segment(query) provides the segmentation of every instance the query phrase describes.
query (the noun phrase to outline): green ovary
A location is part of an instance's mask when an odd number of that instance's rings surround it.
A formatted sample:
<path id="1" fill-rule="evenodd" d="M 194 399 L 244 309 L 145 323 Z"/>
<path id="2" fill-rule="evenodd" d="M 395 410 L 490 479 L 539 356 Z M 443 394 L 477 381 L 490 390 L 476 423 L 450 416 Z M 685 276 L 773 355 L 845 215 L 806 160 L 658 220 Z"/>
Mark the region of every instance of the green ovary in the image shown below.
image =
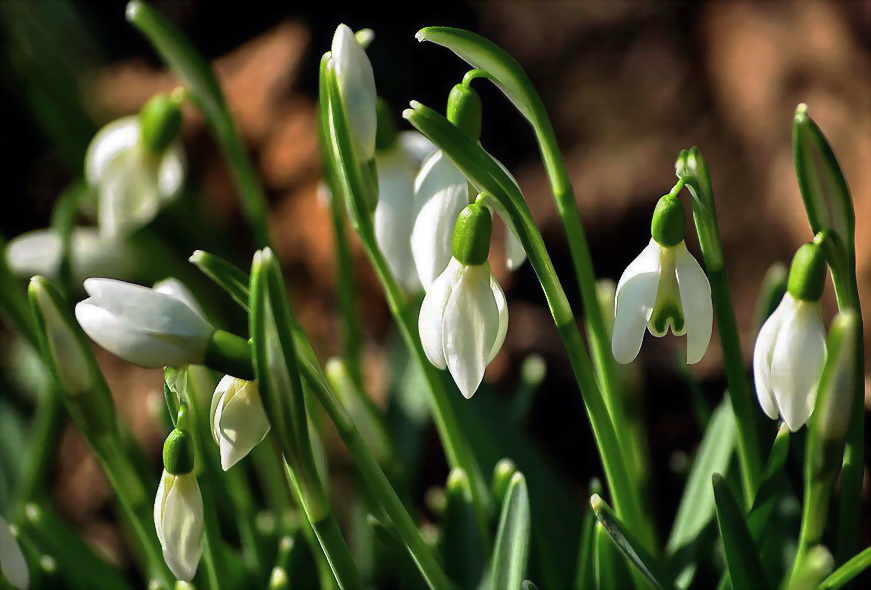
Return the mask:
<path id="1" fill-rule="evenodd" d="M 679 336 L 685 334 L 685 324 L 682 309 L 680 294 L 675 271 L 675 251 L 671 248 L 663 247 L 661 255 L 661 272 L 657 289 L 657 294 L 652 314 L 648 322 L 648 329 L 656 337 L 663 337 L 670 328 L 673 334 Z"/>

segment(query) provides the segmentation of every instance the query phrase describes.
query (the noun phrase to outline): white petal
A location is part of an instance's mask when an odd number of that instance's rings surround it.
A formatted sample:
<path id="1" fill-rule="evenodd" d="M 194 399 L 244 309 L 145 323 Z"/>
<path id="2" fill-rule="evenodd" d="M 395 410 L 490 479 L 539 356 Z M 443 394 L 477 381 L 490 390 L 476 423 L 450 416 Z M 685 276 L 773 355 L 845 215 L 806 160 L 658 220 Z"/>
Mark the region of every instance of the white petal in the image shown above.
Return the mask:
<path id="1" fill-rule="evenodd" d="M 612 353 L 619 363 L 626 364 L 634 360 L 639 352 L 648 321 L 652 313 L 656 298 L 660 271 L 660 257 L 661 247 L 652 239 L 641 253 L 625 270 L 618 283 L 615 298 L 615 318 L 612 339 Z"/>
<path id="2" fill-rule="evenodd" d="M 376 153 L 379 198 L 374 214 L 374 227 L 378 246 L 385 257 L 392 273 L 408 291 L 419 289 L 420 283 L 411 253 L 411 233 L 415 218 L 414 193 L 414 177 L 416 171 L 412 161 L 402 150 L 395 148 L 385 153 Z"/>
<path id="3" fill-rule="evenodd" d="M 444 353 L 443 327 L 444 312 L 453 289 L 461 265 L 456 261 L 452 259 L 445 271 L 435 280 L 423 300 L 420 311 L 418 325 L 422 346 L 427 357 L 432 364 L 441 369 L 445 369 L 447 365 Z"/>
<path id="4" fill-rule="evenodd" d="M 757 336 L 753 353 L 753 364 L 754 382 L 759 403 L 766 415 L 770 418 L 776 420 L 780 415 L 770 382 L 771 372 L 771 364 L 774 348 L 784 315 L 784 311 L 791 308 L 792 296 L 785 296 L 776 309 L 763 324 Z"/>
<path id="5" fill-rule="evenodd" d="M 481 383 L 490 355 L 500 327 L 499 311 L 490 284 L 490 265 L 484 265 L 464 267 L 445 308 L 443 323 L 445 359 L 450 372 L 464 397 L 471 398 Z"/>
<path id="6" fill-rule="evenodd" d="M 438 149 L 427 137 L 416 131 L 403 131 L 398 134 L 398 142 L 401 149 L 410 157 L 414 163 L 415 167 L 420 167 L 425 159 Z"/>
<path id="7" fill-rule="evenodd" d="M 162 523 L 162 543 L 164 559 L 172 572 L 180 580 L 189 581 L 194 577 L 203 549 L 204 518 L 201 493 L 195 476 L 188 474 L 176 476 L 174 485 L 169 489 L 163 506 Z"/>
<path id="8" fill-rule="evenodd" d="M 770 381 L 779 407 L 781 416 L 791 431 L 795 431 L 805 424 L 813 410 L 818 383 L 826 357 L 826 337 L 819 304 L 802 301 L 797 301 L 793 313 L 785 317 L 776 341 L 772 360 Z"/>
<path id="9" fill-rule="evenodd" d="M 490 285 L 497 308 L 499 320 L 498 330 L 495 340 L 488 356 L 487 363 L 491 362 L 498 353 L 504 342 L 507 333 L 509 317 L 506 298 L 502 289 L 495 277 L 491 273 L 490 280 Z"/>
<path id="10" fill-rule="evenodd" d="M 8 522 L 0 515 L 0 570 L 5 577 L 13 586 L 19 590 L 25 590 L 29 588 L 30 580 L 28 567 L 23 553 L 17 540 L 13 535 Z"/>
<path id="11" fill-rule="evenodd" d="M 186 160 L 185 153 L 179 141 L 175 141 L 168 147 L 161 160 L 158 171 L 158 184 L 161 200 L 165 202 L 171 199 L 178 194 L 184 183 L 187 165 Z"/>
<path id="12" fill-rule="evenodd" d="M 164 544 L 163 521 L 163 517 L 167 495 L 176 481 L 176 476 L 170 474 L 164 470 L 162 474 L 157 492 L 155 496 L 155 501 L 153 511 L 153 515 L 156 533 L 162 545 Z"/>
<path id="13" fill-rule="evenodd" d="M 138 116 L 133 115 L 121 118 L 111 122 L 102 128 L 94 137 L 89 145 L 85 158 L 85 172 L 87 183 L 95 187 L 100 181 L 104 174 L 119 154 L 136 147 L 139 139 L 139 129 Z"/>
<path id="14" fill-rule="evenodd" d="M 469 201 L 468 184 L 464 175 L 443 152 L 437 151 L 425 162 L 415 181 L 414 198 L 417 213 L 412 232 L 411 245 L 415 265 L 423 288 L 428 291 L 435 278 L 439 276 L 451 259 L 453 232 L 457 217 Z"/>
<path id="15" fill-rule="evenodd" d="M 377 123 L 376 108 L 377 97 L 373 70 L 370 62 L 351 29 L 343 24 L 337 27 L 332 43 L 332 61 L 341 98 L 344 104 L 355 143 L 356 154 L 362 165 L 372 159 L 375 152 L 376 127 Z"/>
<path id="16" fill-rule="evenodd" d="M 271 428 L 263 407 L 258 389 L 253 382 L 237 380 L 235 395 L 227 395 L 222 400 L 221 409 L 216 412 L 217 434 L 219 440 L 222 468 L 226 471 L 244 457 L 265 438 Z"/>
<path id="17" fill-rule="evenodd" d="M 153 290 L 170 296 L 186 305 L 205 320 L 205 315 L 202 310 L 192 292 L 179 280 L 172 277 L 168 277 L 154 284 Z"/>
<path id="18" fill-rule="evenodd" d="M 684 242 L 680 242 L 675 248 L 676 252 L 675 268 L 684 319 L 684 328 L 687 335 L 687 364 L 693 364 L 699 362 L 704 355 L 710 342 L 713 322 L 713 310 L 710 286 L 706 274 L 694 257 L 689 253 Z"/>

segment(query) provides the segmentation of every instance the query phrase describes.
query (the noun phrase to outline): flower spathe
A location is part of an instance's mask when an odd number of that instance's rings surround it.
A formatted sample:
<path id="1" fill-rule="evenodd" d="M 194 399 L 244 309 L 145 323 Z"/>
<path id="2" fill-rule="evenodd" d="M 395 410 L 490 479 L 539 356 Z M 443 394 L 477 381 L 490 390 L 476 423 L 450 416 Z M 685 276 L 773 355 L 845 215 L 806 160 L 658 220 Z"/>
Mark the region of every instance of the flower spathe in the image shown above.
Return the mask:
<path id="1" fill-rule="evenodd" d="M 28 567 L 24 555 L 11 527 L 4 518 L 0 515 L 0 572 L 13 587 L 19 590 L 28 590 L 30 583 L 30 577 Z"/>
<path id="2" fill-rule="evenodd" d="M 252 449 L 264 439 L 270 429 L 270 424 L 263 407 L 258 387 L 255 382 L 240 379 L 227 375 L 220 380 L 213 395 L 211 405 L 211 423 L 213 438 L 219 446 L 222 468 L 226 471 L 247 455 Z"/>
<path id="3" fill-rule="evenodd" d="M 753 374 L 758 400 L 765 414 L 774 420 L 780 417 L 791 431 L 799 430 L 807 421 L 814 409 L 818 383 L 826 358 L 826 337 L 819 301 L 807 301 L 786 293 L 776 309 L 762 326 L 756 340 L 753 357 Z"/>
<path id="4" fill-rule="evenodd" d="M 355 154 L 362 164 L 374 158 L 375 150 L 377 119 L 376 110 L 377 96 L 372 65 L 354 33 L 347 25 L 340 24 L 335 31 L 331 48 L 331 63 L 334 68 L 340 96 L 348 118 L 354 143 Z"/>
<path id="5" fill-rule="evenodd" d="M 154 521 L 157 534 L 166 564 L 178 579 L 189 582 L 195 575 L 203 550 L 204 512 L 202 497 L 196 477 L 192 473 L 173 475 L 164 469 L 155 499 L 154 510 Z"/>
<path id="6" fill-rule="evenodd" d="M 692 364 L 701 360 L 709 344 L 712 332 L 713 312 L 710 285 L 704 272 L 681 239 L 675 246 L 663 246 L 652 238 L 638 257 L 627 267 L 619 281 L 615 298 L 615 318 L 612 339 L 612 352 L 619 363 L 626 364 L 636 359 L 646 329 L 656 337 L 663 337 L 669 329 L 677 336 L 687 334 L 687 363 Z"/>
<path id="7" fill-rule="evenodd" d="M 93 278 L 85 281 L 84 288 L 91 297 L 77 304 L 75 312 L 77 320 L 87 334 L 100 345 L 118 356 L 143 367 L 156 368 L 189 364 L 202 364 L 208 344 L 216 329 L 185 302 L 172 295 L 144 287 L 111 279 Z"/>
<path id="8" fill-rule="evenodd" d="M 115 120 L 102 128 L 91 141 L 85 157 L 85 178 L 89 185 L 96 190 L 98 201 L 97 213 L 100 231 L 103 236 L 112 238 L 129 233 L 151 221 L 162 207 L 179 193 L 186 175 L 186 160 L 179 140 L 174 140 L 162 153 L 156 154 L 148 150 L 143 141 L 140 117 L 133 115 Z"/>
<path id="9" fill-rule="evenodd" d="M 419 329 L 422 345 L 427 357 L 436 367 L 448 369 L 464 397 L 471 398 L 481 383 L 486 367 L 499 351 L 504 341 L 508 324 L 508 311 L 504 293 L 492 274 L 489 264 L 465 265 L 452 258 L 445 269 L 432 284 L 423 301 L 419 318 Z"/>

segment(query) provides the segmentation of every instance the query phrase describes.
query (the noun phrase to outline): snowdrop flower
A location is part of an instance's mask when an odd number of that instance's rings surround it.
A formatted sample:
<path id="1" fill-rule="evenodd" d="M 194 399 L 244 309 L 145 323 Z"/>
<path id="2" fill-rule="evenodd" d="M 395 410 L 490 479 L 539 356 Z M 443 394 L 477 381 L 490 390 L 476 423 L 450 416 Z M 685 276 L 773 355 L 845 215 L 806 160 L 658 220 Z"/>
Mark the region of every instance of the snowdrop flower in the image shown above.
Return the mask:
<path id="1" fill-rule="evenodd" d="M 348 26 L 340 24 L 335 31 L 331 48 L 331 63 L 335 71 L 339 93 L 347 115 L 354 143 L 355 154 L 361 164 L 371 160 L 375 153 L 377 119 L 376 112 L 377 96 L 372 66 L 363 48 L 354 34 Z"/>
<path id="2" fill-rule="evenodd" d="M 175 576 L 180 580 L 188 582 L 194 577 L 203 551 L 204 519 L 203 501 L 197 479 L 193 473 L 194 461 L 193 440 L 188 432 L 177 428 L 172 431 L 166 440 L 163 451 L 164 469 L 155 499 L 154 510 L 154 520 L 156 532 L 161 545 L 165 562 Z M 179 416 L 179 426 L 182 426 L 184 411 Z"/>
<path id="3" fill-rule="evenodd" d="M 419 317 L 419 331 L 424 351 L 432 364 L 442 369 L 447 367 L 464 397 L 471 398 L 481 383 L 485 369 L 501 348 L 507 331 L 508 313 L 504 293 L 493 276 L 487 261 L 492 223 L 490 210 L 477 204 L 471 204 L 464 208 L 456 222 L 453 241 L 453 256 L 446 268 L 432 284 L 423 301 Z"/>
<path id="4" fill-rule="evenodd" d="M 701 360 L 709 344 L 712 332 L 713 312 L 710 286 L 704 271 L 688 251 L 684 242 L 685 219 L 682 205 L 677 198 L 668 195 L 661 198 L 654 212 L 651 228 L 652 239 L 637 258 L 624 271 L 617 286 L 615 302 L 615 317 L 612 336 L 612 351 L 618 363 L 627 364 L 636 359 L 646 329 L 656 337 L 663 337 L 669 329 L 677 336 L 687 334 L 687 363 L 692 364 Z"/>
<path id="5" fill-rule="evenodd" d="M 100 130 L 91 141 L 85 157 L 85 177 L 89 185 L 95 189 L 98 199 L 98 218 L 101 234 L 109 238 L 129 233 L 150 222 L 164 205 L 178 194 L 185 179 L 186 163 L 181 144 L 176 138 L 181 122 L 181 115 L 177 98 L 159 95 L 146 104 L 138 115 L 124 117 L 111 122 Z"/>
<path id="6" fill-rule="evenodd" d="M 71 267 L 74 279 L 78 282 L 92 276 L 108 276 L 118 278 L 129 277 L 135 264 L 130 248 L 122 241 L 111 240 L 101 237 L 97 229 L 89 227 L 77 227 L 72 230 L 71 239 Z M 9 241 L 6 248 L 6 256 L 9 267 L 16 275 L 27 278 L 38 275 L 54 278 L 58 276 L 61 259 L 62 243 L 60 235 L 53 228 L 45 228 L 24 233 Z"/>
<path id="7" fill-rule="evenodd" d="M 171 295 L 144 287 L 110 279 L 92 278 L 84 281 L 84 288 L 91 297 L 77 304 L 75 314 L 84 331 L 99 344 L 114 354 L 141 366 L 152 368 L 190 364 L 202 364 L 215 328 L 186 302 Z"/>
<path id="8" fill-rule="evenodd" d="M 263 440 L 270 429 L 270 424 L 263 407 L 259 390 L 255 382 L 240 379 L 227 375 L 220 380 L 213 394 L 211 405 L 211 423 L 214 440 L 219 445 L 222 468 L 226 471 L 247 455 L 253 448 Z"/>
<path id="9" fill-rule="evenodd" d="M 793 258 L 786 293 L 777 308 L 762 326 L 756 340 L 753 357 L 754 378 L 758 400 L 765 414 L 774 420 L 780 417 L 791 431 L 799 430 L 807 421 L 813 411 L 819 379 L 826 359 L 826 336 L 819 302 L 825 282 L 826 267 L 820 247 L 815 243 L 807 243 L 800 247 Z"/>
<path id="10" fill-rule="evenodd" d="M 29 588 L 30 580 L 29 572 L 25 558 L 11 526 L 4 518 L 0 515 L 0 571 L 5 578 L 13 587 L 19 590 L 25 590 Z"/>

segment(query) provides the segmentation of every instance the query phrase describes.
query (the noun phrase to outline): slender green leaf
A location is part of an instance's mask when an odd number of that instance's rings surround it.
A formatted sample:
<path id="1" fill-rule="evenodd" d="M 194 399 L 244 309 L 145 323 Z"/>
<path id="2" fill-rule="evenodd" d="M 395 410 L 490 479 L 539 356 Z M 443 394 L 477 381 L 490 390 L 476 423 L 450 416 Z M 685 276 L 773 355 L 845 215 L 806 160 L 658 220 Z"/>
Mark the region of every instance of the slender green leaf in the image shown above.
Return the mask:
<path id="1" fill-rule="evenodd" d="M 505 458 L 497 463 L 494 469 L 491 487 L 491 491 L 495 504 L 501 506 L 503 503 L 514 475 L 518 470 L 516 464 L 509 459 Z"/>
<path id="2" fill-rule="evenodd" d="M 717 473 L 712 476 L 712 481 L 717 512 L 717 519 L 727 564 L 733 587 L 740 589 L 766 586 L 766 577 L 759 559 L 759 550 L 750 533 L 740 505 L 733 495 L 723 475 Z"/>
<path id="3" fill-rule="evenodd" d="M 597 493 L 591 497 L 590 503 L 598 521 L 616 545 L 625 556 L 656 588 L 671 589 L 675 587 L 673 582 L 660 565 L 647 551 L 625 524 L 621 522 L 613 511 Z"/>
<path id="4" fill-rule="evenodd" d="M 515 590 L 521 587 L 526 572 L 530 531 L 530 521 L 529 500 L 524 476 L 518 472 L 513 477 L 503 504 L 489 572 L 489 585 L 494 590 Z"/>
<path id="5" fill-rule="evenodd" d="M 250 278 L 248 274 L 222 258 L 199 249 L 188 260 L 229 294 L 243 309 L 248 310 L 249 300 L 249 286 Z"/>
<path id="6" fill-rule="evenodd" d="M 871 567 L 871 547 L 866 547 L 863 551 L 855 556 L 839 568 L 830 574 L 819 586 L 819 590 L 836 590 L 844 587 L 855 578 L 867 570 Z"/>
<path id="7" fill-rule="evenodd" d="M 780 428 L 776 437 L 766 465 L 761 484 L 755 498 L 751 509 L 747 517 L 747 525 L 753 539 L 756 543 L 762 544 L 765 529 L 770 524 L 770 519 L 779 498 L 784 475 L 783 468 L 789 451 L 790 433 L 788 429 L 784 423 Z"/>
<path id="8" fill-rule="evenodd" d="M 585 513 L 582 526 L 580 547 L 578 556 L 574 586 L 575 590 L 583 590 L 595 587 L 595 564 L 596 530 L 597 520 L 594 512 L 591 508 Z M 592 479 L 589 489 L 590 495 L 601 495 L 602 487 L 598 479 Z"/>
<path id="9" fill-rule="evenodd" d="M 453 469 L 448 478 L 445 490 L 446 496 L 446 503 L 441 522 L 441 532 L 439 540 L 439 550 L 448 576 L 462 589 L 474 589 L 479 586 L 485 571 L 486 557 L 472 502 L 470 483 L 466 474 L 460 469 Z"/>
<path id="10" fill-rule="evenodd" d="M 711 523 L 715 513 L 714 495 L 709 482 L 714 473 L 725 472 L 734 449 L 736 433 L 734 415 L 728 401 L 724 399 L 714 412 L 694 460 L 666 547 L 666 552 L 670 559 L 671 569 L 676 575 L 676 583 L 679 588 L 687 588 L 692 581 L 696 568 L 696 562 L 706 527 Z"/>

